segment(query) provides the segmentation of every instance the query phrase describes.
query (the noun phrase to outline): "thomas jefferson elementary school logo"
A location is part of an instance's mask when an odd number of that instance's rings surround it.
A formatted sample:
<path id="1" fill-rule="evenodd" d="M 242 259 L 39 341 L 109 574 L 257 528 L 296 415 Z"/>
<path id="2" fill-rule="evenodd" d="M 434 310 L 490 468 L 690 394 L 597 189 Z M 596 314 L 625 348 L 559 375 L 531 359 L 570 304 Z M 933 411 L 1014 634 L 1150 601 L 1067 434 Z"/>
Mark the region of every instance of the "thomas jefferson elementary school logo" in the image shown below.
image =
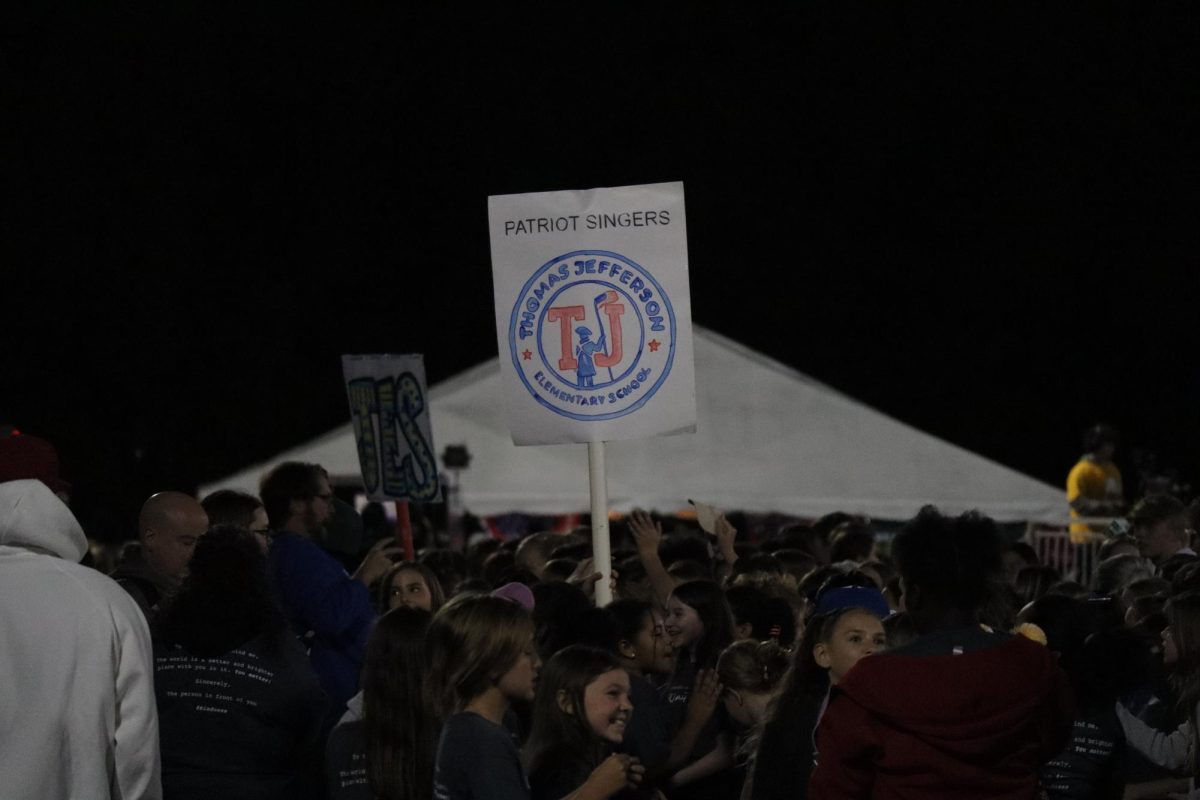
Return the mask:
<path id="1" fill-rule="evenodd" d="M 582 421 L 615 419 L 635 411 L 651 399 L 668 376 L 675 353 L 676 320 L 668 296 L 647 270 L 628 258 L 605 250 L 574 251 L 548 261 L 526 282 L 510 315 L 509 344 L 514 366 L 524 385 L 538 402 L 559 415 Z"/>

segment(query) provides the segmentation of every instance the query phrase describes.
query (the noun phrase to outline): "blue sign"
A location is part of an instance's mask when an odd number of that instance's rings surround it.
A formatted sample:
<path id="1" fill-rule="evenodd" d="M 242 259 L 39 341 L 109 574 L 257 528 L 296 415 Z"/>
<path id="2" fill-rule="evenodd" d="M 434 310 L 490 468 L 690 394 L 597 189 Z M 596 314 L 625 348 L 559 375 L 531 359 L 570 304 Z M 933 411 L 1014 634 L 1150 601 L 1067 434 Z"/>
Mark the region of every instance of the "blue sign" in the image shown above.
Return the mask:
<path id="1" fill-rule="evenodd" d="M 645 267 L 618 253 L 605 250 L 577 250 L 560 255 L 537 268 L 525 283 L 511 310 L 508 345 L 519 377 L 537 403 L 562 416 L 581 421 L 616 419 L 638 410 L 654 396 L 670 372 L 676 349 L 676 319 L 668 294 Z"/>

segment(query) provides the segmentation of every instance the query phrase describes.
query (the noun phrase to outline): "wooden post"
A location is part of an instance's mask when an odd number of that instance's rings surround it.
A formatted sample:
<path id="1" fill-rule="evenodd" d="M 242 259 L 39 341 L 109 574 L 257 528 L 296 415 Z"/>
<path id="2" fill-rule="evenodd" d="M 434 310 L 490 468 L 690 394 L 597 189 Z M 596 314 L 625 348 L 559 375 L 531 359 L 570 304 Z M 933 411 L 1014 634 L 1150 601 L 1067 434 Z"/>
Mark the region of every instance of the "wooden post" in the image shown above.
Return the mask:
<path id="1" fill-rule="evenodd" d="M 410 562 L 415 560 L 415 554 L 413 542 L 411 522 L 408 504 L 406 501 L 395 501 L 396 519 L 396 534 L 397 544 L 403 548 L 405 560 Z"/>

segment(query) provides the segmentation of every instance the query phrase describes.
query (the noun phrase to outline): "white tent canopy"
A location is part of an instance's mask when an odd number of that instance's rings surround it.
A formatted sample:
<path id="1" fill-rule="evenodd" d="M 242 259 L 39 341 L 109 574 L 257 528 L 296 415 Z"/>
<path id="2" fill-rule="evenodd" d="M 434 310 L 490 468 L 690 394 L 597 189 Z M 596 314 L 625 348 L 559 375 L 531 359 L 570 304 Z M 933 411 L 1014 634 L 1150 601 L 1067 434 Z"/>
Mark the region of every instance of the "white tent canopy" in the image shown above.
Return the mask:
<path id="1" fill-rule="evenodd" d="M 623 512 L 636 507 L 666 512 L 684 509 L 689 498 L 725 509 L 813 517 L 835 511 L 861 513 L 877 519 L 906 520 L 929 502 L 950 514 L 976 509 L 1000 521 L 1063 521 L 1067 511 L 1064 492 L 895 420 L 723 336 L 695 326 L 695 364 L 698 420 L 695 434 L 608 443 L 606 447 L 610 509 Z M 472 454 L 471 466 L 461 474 L 461 502 L 470 513 L 486 516 L 511 512 L 550 514 L 579 512 L 589 507 L 586 445 L 514 447 L 505 424 L 499 362 L 495 358 L 429 389 L 434 448 L 463 444 Z M 323 464 L 335 484 L 361 484 L 353 431 L 349 423 L 323 436 L 199 489 L 202 496 L 221 487 L 256 492 L 259 478 L 268 467 L 288 459 Z"/>

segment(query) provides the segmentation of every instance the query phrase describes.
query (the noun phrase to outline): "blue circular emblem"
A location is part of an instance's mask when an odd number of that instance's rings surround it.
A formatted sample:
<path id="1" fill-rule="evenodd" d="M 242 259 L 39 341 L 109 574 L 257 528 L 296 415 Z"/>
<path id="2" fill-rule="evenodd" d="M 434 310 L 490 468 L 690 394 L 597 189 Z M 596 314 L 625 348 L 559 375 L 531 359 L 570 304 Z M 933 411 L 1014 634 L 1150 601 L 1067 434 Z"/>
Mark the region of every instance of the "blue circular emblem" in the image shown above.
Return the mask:
<path id="1" fill-rule="evenodd" d="M 539 267 L 524 285 L 510 317 L 509 344 L 516 373 L 535 400 L 557 414 L 580 421 L 616 419 L 637 410 L 652 398 L 670 373 L 676 342 L 675 316 L 668 295 L 644 267 L 617 253 L 600 250 L 582 250 L 564 254 Z"/>

